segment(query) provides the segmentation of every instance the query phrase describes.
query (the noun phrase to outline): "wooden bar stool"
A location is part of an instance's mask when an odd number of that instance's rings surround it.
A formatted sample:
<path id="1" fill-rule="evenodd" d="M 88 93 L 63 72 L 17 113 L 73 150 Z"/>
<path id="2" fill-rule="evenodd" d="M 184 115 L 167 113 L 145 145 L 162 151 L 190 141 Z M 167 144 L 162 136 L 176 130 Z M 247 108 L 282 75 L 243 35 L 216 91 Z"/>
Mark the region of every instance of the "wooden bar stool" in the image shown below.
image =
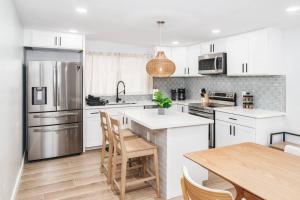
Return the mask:
<path id="1" fill-rule="evenodd" d="M 104 173 L 107 177 L 107 183 L 110 184 L 112 179 L 112 167 L 113 147 L 114 149 L 113 141 L 114 141 L 112 132 L 111 128 L 110 119 L 108 113 L 104 112 L 100 112 L 100 118 L 102 130 L 103 137 L 102 141 L 101 158 L 100 169 L 101 173 Z M 127 129 L 124 129 L 124 137 L 127 139 L 133 138 L 137 138 L 137 136 Z M 106 147 L 107 143 L 108 145 L 108 150 Z"/>
<path id="2" fill-rule="evenodd" d="M 159 170 L 157 150 L 157 147 L 154 145 L 145 141 L 144 139 L 140 138 L 133 139 L 129 140 L 124 140 L 124 136 L 127 132 L 120 130 L 120 121 L 110 118 L 111 124 L 114 141 L 114 149 L 112 179 L 112 189 L 115 189 L 115 185 L 120 193 L 120 199 L 125 200 L 125 193 L 126 187 L 135 186 L 149 181 L 156 180 L 156 190 L 157 196 L 159 199 L 160 195 Z M 143 177 L 139 179 L 135 179 L 127 182 L 127 164 L 129 159 L 133 159 L 138 158 L 145 161 L 145 157 L 150 157 L 148 156 L 153 156 L 153 163 L 154 175 L 150 170 L 144 169 Z M 119 183 L 116 177 L 116 172 L 117 156 L 119 153 L 121 156 L 121 179 Z M 146 162 L 144 162 L 144 166 L 146 166 Z"/>

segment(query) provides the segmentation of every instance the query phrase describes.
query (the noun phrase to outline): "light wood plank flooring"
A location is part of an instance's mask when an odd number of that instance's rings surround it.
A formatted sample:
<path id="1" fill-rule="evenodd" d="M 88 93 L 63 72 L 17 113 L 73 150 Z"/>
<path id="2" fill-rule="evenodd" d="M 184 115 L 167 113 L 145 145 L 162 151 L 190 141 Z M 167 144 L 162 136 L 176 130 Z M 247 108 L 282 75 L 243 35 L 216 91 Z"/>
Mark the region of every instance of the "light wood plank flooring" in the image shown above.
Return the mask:
<path id="1" fill-rule="evenodd" d="M 110 185 L 107 185 L 105 176 L 101 174 L 99 169 L 100 157 L 100 150 L 92 150 L 81 155 L 37 162 L 29 163 L 25 164 L 20 186 L 17 196 L 17 200 L 97 200 L 119 200 L 118 195 L 111 191 Z M 156 197 L 155 190 L 150 187 L 126 193 L 126 199 L 129 200 L 161 200 Z M 216 176 L 210 175 L 210 179 L 207 183 L 208 186 L 213 187 L 218 186 L 219 189 L 231 189 L 232 186 L 228 184 Z M 175 198 L 178 200 L 182 198 Z"/>

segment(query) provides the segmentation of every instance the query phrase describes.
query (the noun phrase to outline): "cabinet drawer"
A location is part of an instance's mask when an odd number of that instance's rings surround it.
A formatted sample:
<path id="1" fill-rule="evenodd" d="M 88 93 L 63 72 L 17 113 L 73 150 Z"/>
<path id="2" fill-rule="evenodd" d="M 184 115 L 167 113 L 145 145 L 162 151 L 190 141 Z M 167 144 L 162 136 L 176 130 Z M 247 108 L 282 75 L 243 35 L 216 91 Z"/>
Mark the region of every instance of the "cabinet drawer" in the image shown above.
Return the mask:
<path id="1" fill-rule="evenodd" d="M 216 120 L 219 120 L 227 122 L 244 126 L 251 127 L 255 128 L 256 124 L 256 120 L 253 118 L 243 116 L 227 113 L 220 112 L 216 112 Z"/>

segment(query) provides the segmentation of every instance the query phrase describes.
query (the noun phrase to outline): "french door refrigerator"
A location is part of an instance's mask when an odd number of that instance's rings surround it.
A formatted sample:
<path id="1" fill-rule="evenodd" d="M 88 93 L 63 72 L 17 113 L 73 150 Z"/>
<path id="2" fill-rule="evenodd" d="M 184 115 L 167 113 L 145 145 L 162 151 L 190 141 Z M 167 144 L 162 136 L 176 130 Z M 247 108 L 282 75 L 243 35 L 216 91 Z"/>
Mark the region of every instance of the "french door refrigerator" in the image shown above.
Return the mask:
<path id="1" fill-rule="evenodd" d="M 81 63 L 71 62 L 43 61 L 30 61 L 27 66 L 27 153 L 27 157 L 29 161 L 56 157 L 81 153 L 83 148 L 82 108 L 82 67 Z"/>

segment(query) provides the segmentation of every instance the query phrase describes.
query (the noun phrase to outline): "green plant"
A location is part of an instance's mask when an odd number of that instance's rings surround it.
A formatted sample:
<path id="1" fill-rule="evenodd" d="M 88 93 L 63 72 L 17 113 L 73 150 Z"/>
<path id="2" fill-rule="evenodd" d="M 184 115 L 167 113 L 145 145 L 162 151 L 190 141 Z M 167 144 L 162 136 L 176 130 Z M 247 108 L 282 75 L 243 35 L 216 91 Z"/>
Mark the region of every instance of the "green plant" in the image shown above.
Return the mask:
<path id="1" fill-rule="evenodd" d="M 154 93 L 154 100 L 159 107 L 162 108 L 168 108 L 172 106 L 172 101 L 171 99 L 164 96 L 161 91 L 158 91 Z"/>

